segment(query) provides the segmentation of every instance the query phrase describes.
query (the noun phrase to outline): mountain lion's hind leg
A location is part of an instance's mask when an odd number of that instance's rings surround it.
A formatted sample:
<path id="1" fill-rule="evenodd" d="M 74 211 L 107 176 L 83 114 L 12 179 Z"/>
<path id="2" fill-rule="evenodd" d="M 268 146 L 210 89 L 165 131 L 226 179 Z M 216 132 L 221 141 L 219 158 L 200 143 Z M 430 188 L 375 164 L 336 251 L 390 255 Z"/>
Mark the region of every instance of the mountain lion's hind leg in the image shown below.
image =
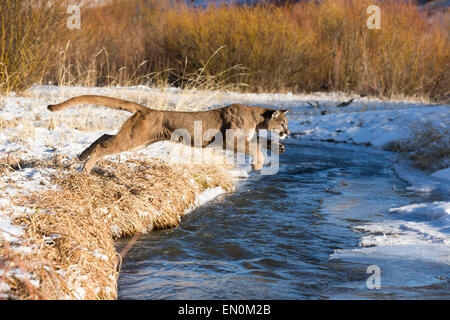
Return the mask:
<path id="1" fill-rule="evenodd" d="M 120 152 L 117 147 L 118 146 L 115 140 L 116 136 L 114 136 L 109 139 L 105 141 L 97 143 L 98 144 L 93 143 L 93 147 L 90 151 L 84 150 L 89 152 L 89 158 L 84 164 L 82 169 L 84 173 L 89 174 L 91 170 L 94 165 L 100 158 L 104 156 L 109 155 Z M 121 151 L 126 151 L 125 149 Z"/>
<path id="2" fill-rule="evenodd" d="M 108 155 L 119 153 L 131 150 L 135 148 L 143 145 L 153 140 L 148 132 L 145 120 L 145 114 L 141 114 L 138 112 L 127 120 L 117 134 L 109 138 L 105 135 L 98 139 L 93 145 L 83 152 L 80 156 L 89 156 L 83 167 L 83 173 L 89 173 L 96 162 L 101 158 Z"/>
<path id="3" fill-rule="evenodd" d="M 83 161 L 87 159 L 91 154 L 94 150 L 97 145 L 101 143 L 103 143 L 110 139 L 113 135 L 104 134 L 94 142 L 79 155 L 78 158 L 81 161 Z"/>

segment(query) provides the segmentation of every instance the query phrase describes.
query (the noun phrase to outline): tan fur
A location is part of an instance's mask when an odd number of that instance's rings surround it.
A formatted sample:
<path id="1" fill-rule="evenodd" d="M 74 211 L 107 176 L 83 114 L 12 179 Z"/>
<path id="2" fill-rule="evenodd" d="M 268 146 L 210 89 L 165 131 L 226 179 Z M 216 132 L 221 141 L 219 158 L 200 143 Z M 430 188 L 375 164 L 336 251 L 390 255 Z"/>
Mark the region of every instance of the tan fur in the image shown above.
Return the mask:
<path id="1" fill-rule="evenodd" d="M 201 121 L 203 135 L 209 129 L 220 130 L 224 139 L 223 148 L 226 148 L 226 139 L 227 129 L 240 129 L 248 133 L 245 139 L 245 147 L 235 143 L 234 152 L 241 152 L 252 155 L 252 165 L 254 170 L 260 170 L 264 162 L 264 158 L 260 149 L 260 141 L 251 137 L 253 132 L 257 133 L 260 128 L 278 132 L 282 138 L 289 134 L 285 113 L 288 111 L 235 104 L 222 108 L 197 112 L 181 112 L 154 110 L 132 102 L 109 97 L 86 95 L 73 98 L 56 105 L 49 105 L 47 110 L 58 111 L 70 107 L 85 104 L 101 105 L 135 113 L 123 125 L 119 132 L 114 136 L 104 134 L 79 155 L 79 160 L 87 160 L 82 171 L 89 173 L 95 163 L 103 156 L 127 151 L 140 146 L 164 140 L 171 140 L 175 129 L 185 129 L 190 135 L 192 144 L 200 138 L 202 147 L 205 147 L 214 141 L 213 137 L 194 137 L 194 121 Z M 280 153 L 284 151 L 284 146 L 280 144 L 279 149 Z"/>

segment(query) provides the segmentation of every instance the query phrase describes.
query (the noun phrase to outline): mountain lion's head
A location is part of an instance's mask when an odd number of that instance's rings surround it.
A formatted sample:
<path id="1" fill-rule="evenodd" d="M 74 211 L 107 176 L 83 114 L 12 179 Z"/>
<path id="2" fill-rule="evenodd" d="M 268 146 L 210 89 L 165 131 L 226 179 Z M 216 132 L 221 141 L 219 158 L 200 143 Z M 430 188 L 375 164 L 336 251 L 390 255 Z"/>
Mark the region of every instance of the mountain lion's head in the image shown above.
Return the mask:
<path id="1" fill-rule="evenodd" d="M 281 140 L 287 137 L 286 136 L 290 134 L 288 127 L 288 122 L 286 114 L 289 110 L 284 109 L 282 110 L 270 110 L 264 113 L 265 120 L 260 128 L 261 129 L 266 129 L 270 131 L 278 132 Z"/>

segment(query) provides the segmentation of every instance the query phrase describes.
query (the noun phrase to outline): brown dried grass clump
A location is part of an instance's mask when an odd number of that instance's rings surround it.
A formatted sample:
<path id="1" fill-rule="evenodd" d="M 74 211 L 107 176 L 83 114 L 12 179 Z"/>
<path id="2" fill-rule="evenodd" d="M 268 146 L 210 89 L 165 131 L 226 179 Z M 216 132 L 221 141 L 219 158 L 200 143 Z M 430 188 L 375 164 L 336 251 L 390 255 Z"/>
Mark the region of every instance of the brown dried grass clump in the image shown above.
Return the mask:
<path id="1" fill-rule="evenodd" d="M 416 122 L 409 126 L 411 133 L 410 138 L 400 140 L 387 145 L 385 149 L 391 151 L 399 152 L 404 154 L 406 158 L 412 161 L 412 166 L 431 173 L 443 169 L 448 168 L 450 164 L 450 138 L 449 121 L 444 121 L 441 127 L 431 122 Z"/>
<path id="2" fill-rule="evenodd" d="M 114 238 L 142 233 L 155 229 L 176 227 L 187 209 L 193 206 L 197 194 L 207 188 L 220 186 L 229 192 L 234 187 L 225 167 L 216 165 L 172 166 L 159 160 L 145 161 L 130 160 L 125 163 L 118 163 L 107 160 L 103 160 L 94 174 L 86 175 L 73 170 L 60 171 L 52 176 L 52 181 L 60 187 L 60 191 L 47 191 L 21 197 L 15 204 L 34 209 L 35 213 L 16 219 L 15 223 L 28 226 L 23 238 L 32 239 L 31 245 L 38 248 L 23 258 L 26 263 L 33 266 L 31 272 L 40 282 L 39 287 L 30 290 L 25 281 L 9 283 L 15 296 L 22 299 L 117 299 L 117 289 L 116 285 L 120 260 L 114 246 Z M 36 264 L 37 260 L 45 263 Z"/>
<path id="3" fill-rule="evenodd" d="M 22 152 L 19 151 L 15 152 L 9 152 L 1 155 L 0 158 L 0 177 L 1 177 L 10 173 L 16 170 L 32 166 L 35 166 L 36 162 L 35 160 L 25 160 L 20 157 L 24 153 Z"/>
<path id="4" fill-rule="evenodd" d="M 0 177 L 1 177 L 15 171 L 20 170 L 27 168 L 51 168 L 56 169 L 67 168 L 71 167 L 78 162 L 75 158 L 70 159 L 64 155 L 56 153 L 53 156 L 46 159 L 26 158 L 26 154 L 20 150 L 3 153 L 0 157 Z M 23 139 L 17 138 L 9 140 L 10 141 L 20 142 L 26 145 L 29 143 Z"/>
<path id="5" fill-rule="evenodd" d="M 28 274 L 28 269 L 20 254 L 11 249 L 11 244 L 3 239 L 0 239 L 0 299 L 4 299 L 12 296 L 5 293 L 6 289 L 4 288 L 12 288 L 16 294 L 11 297 L 14 298 L 18 295 L 24 295 L 24 291 L 32 299 L 38 299 L 43 297 L 37 294 L 35 288 L 30 283 L 28 278 L 19 279 L 13 270 L 19 271 L 23 274 Z M 6 232 L 3 229 L 2 232 Z"/>
<path id="6" fill-rule="evenodd" d="M 63 292 L 63 287 L 67 292 L 67 287 L 63 277 L 55 271 L 52 264 L 44 257 L 40 259 L 41 255 L 29 256 L 23 248 L 29 248 L 33 246 L 39 246 L 39 241 L 30 239 L 22 242 L 20 246 L 0 239 L 0 299 L 14 299 L 37 300 L 62 298 L 57 295 Z M 45 291 L 42 286 L 36 286 L 36 280 L 40 284 L 45 280 Z"/>

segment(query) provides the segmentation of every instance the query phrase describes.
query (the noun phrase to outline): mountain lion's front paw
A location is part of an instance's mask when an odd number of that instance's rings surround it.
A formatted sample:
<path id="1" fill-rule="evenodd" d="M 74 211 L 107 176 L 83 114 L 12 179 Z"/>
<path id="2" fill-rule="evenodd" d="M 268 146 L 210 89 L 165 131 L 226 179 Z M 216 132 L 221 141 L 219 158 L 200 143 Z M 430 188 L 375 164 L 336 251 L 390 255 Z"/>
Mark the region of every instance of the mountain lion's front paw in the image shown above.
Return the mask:
<path id="1" fill-rule="evenodd" d="M 252 163 L 252 170 L 256 171 L 260 171 L 262 169 L 263 165 L 263 163 L 261 162 L 257 162 L 259 163 Z"/>
<path id="2" fill-rule="evenodd" d="M 285 146 L 283 144 L 279 144 L 279 154 L 283 154 L 285 151 Z"/>

